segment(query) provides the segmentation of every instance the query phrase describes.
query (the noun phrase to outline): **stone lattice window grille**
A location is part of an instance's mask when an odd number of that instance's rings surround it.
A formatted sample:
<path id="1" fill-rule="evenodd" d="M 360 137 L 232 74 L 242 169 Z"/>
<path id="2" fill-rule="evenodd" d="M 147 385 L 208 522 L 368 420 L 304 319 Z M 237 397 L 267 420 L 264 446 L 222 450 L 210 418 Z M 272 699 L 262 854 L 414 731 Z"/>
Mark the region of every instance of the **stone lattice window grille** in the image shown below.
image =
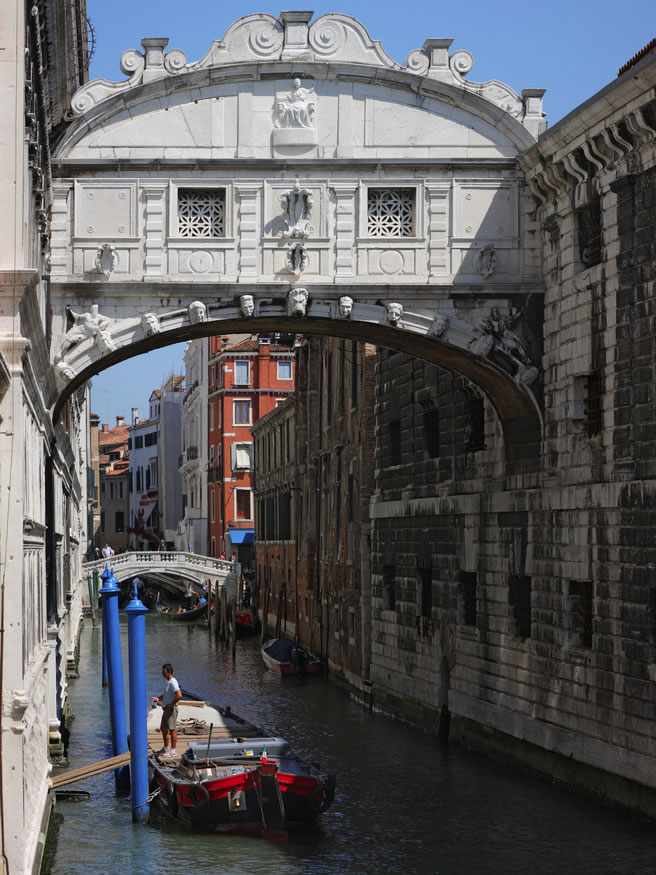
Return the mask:
<path id="1" fill-rule="evenodd" d="M 198 189 L 178 189 L 178 236 L 186 238 L 216 238 L 225 236 L 225 189 Z"/>
<path id="2" fill-rule="evenodd" d="M 367 194 L 367 233 L 369 237 L 415 237 L 415 190 L 410 188 L 369 188 Z"/>

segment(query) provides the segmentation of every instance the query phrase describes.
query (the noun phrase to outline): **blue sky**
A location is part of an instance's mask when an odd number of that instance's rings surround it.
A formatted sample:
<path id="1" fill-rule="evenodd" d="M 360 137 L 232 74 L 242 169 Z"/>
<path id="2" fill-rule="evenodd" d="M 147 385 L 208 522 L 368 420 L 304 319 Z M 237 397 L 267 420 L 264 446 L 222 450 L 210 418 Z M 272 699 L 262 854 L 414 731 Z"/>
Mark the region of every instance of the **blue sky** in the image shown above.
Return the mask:
<path id="1" fill-rule="evenodd" d="M 169 37 L 168 49 L 183 49 L 190 63 L 205 55 L 213 39 L 220 39 L 231 23 L 241 16 L 262 11 L 278 16 L 282 9 L 313 9 L 316 17 L 327 12 L 344 12 L 358 19 L 393 59 L 402 64 L 410 51 L 421 47 L 427 38 L 454 38 L 451 50 L 466 49 L 474 55 L 474 66 L 468 77 L 471 81 L 501 80 L 520 92 L 524 88 L 547 88 L 543 106 L 552 125 L 615 78 L 619 68 L 656 35 L 656 0 L 626 0 L 621 5 L 607 0 L 555 0 L 541 4 L 515 0 L 493 3 L 476 0 L 441 2 L 434 0 L 408 0 L 402 3 L 386 0 L 333 3 L 236 5 L 197 0 L 87 0 L 87 11 L 97 37 L 90 77 L 119 81 L 125 78 L 118 67 L 121 54 L 129 48 L 140 49 L 143 37 Z M 133 405 L 145 416 L 148 396 L 174 370 L 181 374 L 184 344 L 178 344 L 121 364 L 92 379 L 92 407 L 103 422 L 114 423 L 116 413 L 128 416 Z"/>

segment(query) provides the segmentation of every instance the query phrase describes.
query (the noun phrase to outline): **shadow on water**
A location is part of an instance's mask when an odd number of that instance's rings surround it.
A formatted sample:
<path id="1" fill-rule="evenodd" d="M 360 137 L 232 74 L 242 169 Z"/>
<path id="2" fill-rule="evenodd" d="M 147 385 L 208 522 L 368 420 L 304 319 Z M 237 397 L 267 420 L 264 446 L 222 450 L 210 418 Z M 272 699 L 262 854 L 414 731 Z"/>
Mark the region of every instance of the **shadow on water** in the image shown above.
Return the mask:
<path id="1" fill-rule="evenodd" d="M 91 800 L 58 803 L 58 812 L 63 815 L 52 872 L 56 875 L 83 873 L 225 873 L 229 875 L 315 875 L 401 873 L 428 875 L 549 875 L 556 873 L 607 875 L 647 875 L 656 871 L 656 838 L 653 825 L 638 823 L 538 780 L 519 774 L 457 748 L 442 748 L 433 737 L 361 708 L 340 688 L 321 678 L 280 678 L 263 668 L 256 639 L 239 640 L 234 664 L 231 650 L 211 640 L 204 627 L 179 626 L 150 615 L 147 619 L 147 675 L 149 695 L 162 692 L 161 664 L 171 660 L 181 686 L 199 693 L 209 701 L 231 706 L 237 714 L 290 740 L 297 751 L 338 775 L 335 801 L 316 829 L 292 834 L 287 844 L 193 832 L 154 808 L 149 826 L 132 825 L 130 799 L 115 797 L 112 773 L 84 781 L 80 788 L 91 792 Z M 69 754 L 72 769 L 110 755 L 107 692 L 100 683 L 101 631 L 87 622 L 82 632 L 80 678 L 70 683 L 73 721 Z M 127 655 L 127 628 L 122 626 L 124 662 Z"/>

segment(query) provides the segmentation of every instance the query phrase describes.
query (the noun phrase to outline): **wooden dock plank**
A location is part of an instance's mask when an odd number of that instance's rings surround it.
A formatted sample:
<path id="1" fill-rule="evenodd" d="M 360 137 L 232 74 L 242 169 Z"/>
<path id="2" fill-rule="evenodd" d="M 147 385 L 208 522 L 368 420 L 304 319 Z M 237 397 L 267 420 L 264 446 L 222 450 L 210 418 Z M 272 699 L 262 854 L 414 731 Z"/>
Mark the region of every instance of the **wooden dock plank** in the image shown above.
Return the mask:
<path id="1" fill-rule="evenodd" d="M 119 768 L 129 764 L 131 756 L 129 752 L 123 754 L 90 764 L 86 766 L 59 774 L 49 778 L 49 783 L 51 787 L 55 788 L 63 786 Z"/>

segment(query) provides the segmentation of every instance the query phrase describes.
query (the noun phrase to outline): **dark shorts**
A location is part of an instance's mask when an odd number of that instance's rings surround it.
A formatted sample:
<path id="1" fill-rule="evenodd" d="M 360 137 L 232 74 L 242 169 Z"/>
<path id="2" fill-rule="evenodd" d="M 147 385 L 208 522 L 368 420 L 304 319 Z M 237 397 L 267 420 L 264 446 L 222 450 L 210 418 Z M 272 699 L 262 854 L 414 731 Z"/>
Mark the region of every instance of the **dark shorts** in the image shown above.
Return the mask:
<path id="1" fill-rule="evenodd" d="M 176 705 L 171 709 L 164 710 L 160 727 L 160 729 L 165 729 L 172 731 L 176 729 L 176 724 L 178 713 L 178 706 Z"/>

